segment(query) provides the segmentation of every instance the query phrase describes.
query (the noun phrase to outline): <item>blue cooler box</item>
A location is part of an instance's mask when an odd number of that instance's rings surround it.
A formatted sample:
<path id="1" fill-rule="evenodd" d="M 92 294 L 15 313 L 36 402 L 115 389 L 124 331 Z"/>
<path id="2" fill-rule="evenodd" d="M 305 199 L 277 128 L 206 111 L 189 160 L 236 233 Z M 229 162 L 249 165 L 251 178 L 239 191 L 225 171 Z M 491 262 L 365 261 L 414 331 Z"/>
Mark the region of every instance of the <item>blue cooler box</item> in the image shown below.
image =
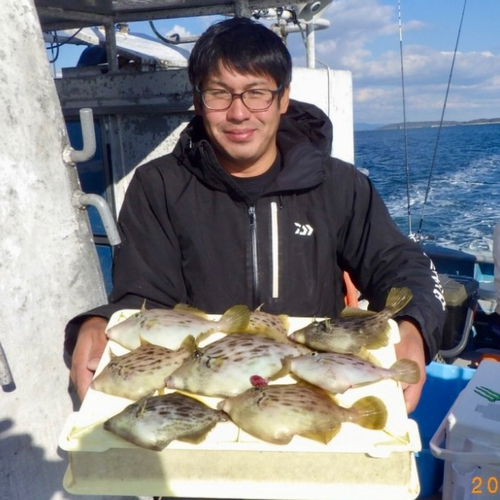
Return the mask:
<path id="1" fill-rule="evenodd" d="M 427 379 L 417 409 L 408 416 L 418 423 L 422 444 L 422 451 L 415 453 L 421 489 L 420 498 L 424 498 L 438 492 L 443 483 L 444 462 L 431 454 L 429 447 L 429 442 L 438 428 L 460 393 L 465 387 L 475 372 L 475 369 L 432 362 L 427 367 Z"/>

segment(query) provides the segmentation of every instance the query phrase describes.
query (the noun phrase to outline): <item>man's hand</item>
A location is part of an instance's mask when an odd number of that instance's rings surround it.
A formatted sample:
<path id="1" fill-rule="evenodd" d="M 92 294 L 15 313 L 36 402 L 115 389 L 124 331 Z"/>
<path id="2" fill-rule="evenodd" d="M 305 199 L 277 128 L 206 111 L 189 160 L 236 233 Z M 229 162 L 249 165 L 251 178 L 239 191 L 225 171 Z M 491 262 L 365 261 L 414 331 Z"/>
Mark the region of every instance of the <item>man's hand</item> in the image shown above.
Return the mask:
<path id="1" fill-rule="evenodd" d="M 409 413 L 415 409 L 419 401 L 424 384 L 426 380 L 426 369 L 424 343 L 422 336 L 417 327 L 412 323 L 408 321 L 400 321 L 399 328 L 401 341 L 395 345 L 396 356 L 398 360 L 404 358 L 413 360 L 419 365 L 420 371 L 420 381 L 416 384 L 402 384 L 407 412 Z"/>
<path id="2" fill-rule="evenodd" d="M 73 352 L 71 365 L 70 376 L 76 388 L 78 396 L 82 402 L 89 387 L 94 373 L 102 356 L 107 340 L 105 333 L 105 329 L 108 321 L 104 318 L 100 317 L 91 317 L 82 324 L 79 331 L 77 341 Z"/>

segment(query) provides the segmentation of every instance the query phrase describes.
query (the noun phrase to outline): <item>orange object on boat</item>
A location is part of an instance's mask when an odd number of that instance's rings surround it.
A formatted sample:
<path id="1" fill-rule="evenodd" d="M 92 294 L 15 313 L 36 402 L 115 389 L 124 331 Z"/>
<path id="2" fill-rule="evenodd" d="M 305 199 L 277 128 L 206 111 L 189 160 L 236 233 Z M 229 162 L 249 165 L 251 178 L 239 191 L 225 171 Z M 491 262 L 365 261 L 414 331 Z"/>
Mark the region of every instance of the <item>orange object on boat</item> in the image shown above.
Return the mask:
<path id="1" fill-rule="evenodd" d="M 352 281 L 348 273 L 344 270 L 343 276 L 346 289 L 345 302 L 346 307 L 358 307 L 359 303 L 358 302 L 358 291 Z"/>

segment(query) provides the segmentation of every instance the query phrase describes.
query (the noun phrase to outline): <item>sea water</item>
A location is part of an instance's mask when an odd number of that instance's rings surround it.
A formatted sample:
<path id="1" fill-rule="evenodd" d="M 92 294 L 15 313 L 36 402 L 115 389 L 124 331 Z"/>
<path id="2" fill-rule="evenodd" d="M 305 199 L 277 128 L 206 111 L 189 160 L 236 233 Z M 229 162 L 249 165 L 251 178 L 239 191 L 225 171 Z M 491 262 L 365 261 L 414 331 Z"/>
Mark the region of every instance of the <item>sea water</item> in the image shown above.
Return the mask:
<path id="1" fill-rule="evenodd" d="M 402 130 L 355 131 L 355 165 L 369 170 L 369 176 L 385 202 L 392 216 L 402 231 L 406 234 L 419 232 L 420 236 L 437 244 L 466 251 L 487 252 L 491 249 L 493 227 L 500 218 L 500 124 L 464 125 L 443 127 L 439 133 L 439 127 L 408 128 L 406 133 Z"/>

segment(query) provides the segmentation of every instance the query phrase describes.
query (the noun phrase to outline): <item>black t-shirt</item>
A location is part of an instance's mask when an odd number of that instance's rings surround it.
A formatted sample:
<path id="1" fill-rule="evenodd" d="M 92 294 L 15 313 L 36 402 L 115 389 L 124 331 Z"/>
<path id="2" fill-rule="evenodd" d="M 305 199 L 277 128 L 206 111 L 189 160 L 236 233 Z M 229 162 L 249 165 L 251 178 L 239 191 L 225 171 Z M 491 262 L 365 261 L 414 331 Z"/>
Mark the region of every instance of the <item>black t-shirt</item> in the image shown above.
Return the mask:
<path id="1" fill-rule="evenodd" d="M 276 178 L 281 169 L 281 154 L 278 152 L 276 159 L 270 168 L 265 172 L 263 174 L 251 177 L 239 177 L 233 176 L 233 180 L 252 202 L 252 203 L 260 197 Z"/>

